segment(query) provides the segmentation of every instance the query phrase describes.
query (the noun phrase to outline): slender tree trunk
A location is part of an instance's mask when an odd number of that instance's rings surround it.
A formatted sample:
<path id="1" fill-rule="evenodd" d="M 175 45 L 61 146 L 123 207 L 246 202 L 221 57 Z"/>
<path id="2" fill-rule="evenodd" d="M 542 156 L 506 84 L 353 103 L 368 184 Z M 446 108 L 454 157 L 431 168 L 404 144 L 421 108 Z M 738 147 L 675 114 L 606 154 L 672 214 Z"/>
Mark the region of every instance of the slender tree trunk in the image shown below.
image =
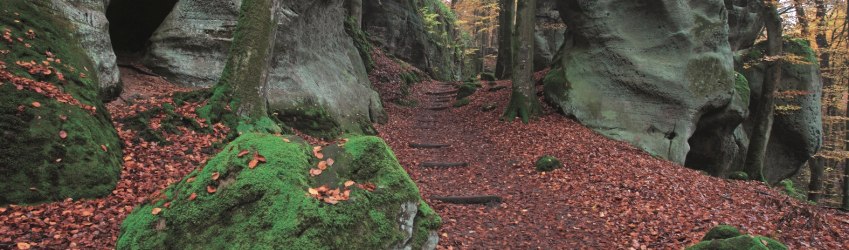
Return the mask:
<path id="1" fill-rule="evenodd" d="M 819 156 L 815 156 L 809 160 L 808 164 L 810 169 L 811 174 L 810 178 L 809 187 L 808 200 L 814 202 L 818 202 L 821 195 L 823 191 L 823 180 L 822 178 L 824 170 L 824 158 Z"/>
<path id="2" fill-rule="evenodd" d="M 227 114 L 233 112 L 240 132 L 273 132 L 281 130 L 268 116 L 266 93 L 266 87 L 270 64 L 272 57 L 277 27 L 277 12 L 280 0 L 243 0 L 228 59 L 221 77 L 215 87 L 215 93 L 205 108 L 210 119 L 215 120 L 226 119 Z"/>
<path id="3" fill-rule="evenodd" d="M 775 100 L 774 93 L 781 80 L 781 56 L 783 48 L 782 28 L 781 19 L 777 11 L 776 3 L 766 3 L 763 8 L 762 13 L 765 18 L 765 24 L 767 31 L 767 55 L 765 61 L 767 69 L 761 92 L 760 102 L 755 106 L 753 111 L 754 125 L 746 160 L 746 171 L 750 178 L 767 182 L 763 174 L 766 152 L 773 121 L 774 106 Z"/>
<path id="4" fill-rule="evenodd" d="M 515 54 L 512 68 L 513 90 L 510 100 L 503 117 L 504 119 L 509 121 L 514 119 L 519 116 L 525 124 L 541 113 L 541 106 L 536 95 L 536 90 L 533 78 L 534 28 L 535 22 L 536 0 L 522 0 L 518 2 L 517 9 L 516 28 L 513 37 L 513 53 Z"/>
<path id="5" fill-rule="evenodd" d="M 849 211 L 849 159 L 844 159 L 844 166 L 842 180 L 843 181 L 842 186 L 842 192 L 843 196 L 841 209 Z M 845 140 L 846 148 L 849 149 L 849 131 L 845 131 Z M 849 106 L 847 106 L 846 112 L 846 116 L 849 117 Z M 849 99 L 847 99 L 846 104 L 849 105 Z M 849 123 L 848 121 L 844 123 Z M 849 126 L 849 124 L 846 125 Z"/>
<path id="6" fill-rule="evenodd" d="M 794 0 L 793 4 L 796 12 L 796 17 L 798 22 L 798 26 L 800 27 L 802 37 L 809 40 L 810 36 L 809 21 L 806 14 L 804 3 L 802 3 L 806 0 Z"/>
<path id="7" fill-rule="evenodd" d="M 355 20 L 353 24 L 354 24 L 356 28 L 361 29 L 363 14 L 362 5 L 362 1 L 364 0 L 346 0 L 346 3 L 349 17 L 353 18 Z"/>
<path id="8" fill-rule="evenodd" d="M 499 0 L 500 14 L 499 12 L 498 45 L 498 53 L 495 74 L 498 79 L 510 79 L 512 68 L 512 59 L 513 53 L 511 44 L 513 27 L 515 0 Z"/>

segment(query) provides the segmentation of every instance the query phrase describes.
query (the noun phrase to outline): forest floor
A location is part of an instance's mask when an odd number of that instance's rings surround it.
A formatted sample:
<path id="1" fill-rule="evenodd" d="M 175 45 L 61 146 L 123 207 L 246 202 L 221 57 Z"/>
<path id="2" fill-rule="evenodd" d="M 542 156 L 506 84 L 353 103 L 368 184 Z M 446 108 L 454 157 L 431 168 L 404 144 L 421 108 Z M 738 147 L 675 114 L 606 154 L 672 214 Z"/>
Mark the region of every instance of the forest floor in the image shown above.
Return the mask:
<path id="1" fill-rule="evenodd" d="M 544 115 L 530 124 L 499 121 L 500 115 L 509 98 L 509 89 L 491 92 L 488 86 L 471 97 L 471 104 L 436 112 L 426 108 L 452 104 L 431 102 L 438 98 L 426 92 L 450 89 L 445 83 L 429 82 L 413 85 L 411 97 L 420 103 L 415 108 L 386 103 L 390 121 L 377 127 L 381 135 L 392 147 L 399 160 L 419 187 L 423 196 L 442 217 L 444 224 L 439 232 L 441 249 L 678 249 L 695 243 L 712 227 L 719 224 L 735 225 L 748 233 L 774 237 L 786 243 L 793 249 L 838 249 L 849 244 L 849 214 L 837 210 L 810 205 L 756 182 L 732 181 L 712 177 L 651 156 L 625 143 L 610 140 L 547 108 Z M 166 134 L 171 145 L 137 142 L 138 133 L 126 129 L 121 119 L 171 101 L 170 93 L 191 90 L 175 87 L 161 78 L 142 74 L 131 69 L 121 69 L 126 89 L 121 99 L 107 105 L 125 146 L 125 163 L 117 189 L 109 197 L 0 208 L 0 249 L 13 248 L 20 242 L 36 248 L 112 249 L 119 233 L 121 223 L 135 206 L 146 201 L 151 194 L 178 180 L 213 156 L 212 144 L 223 139 L 228 129 L 216 125 L 214 134 L 201 134 L 182 127 L 183 135 Z M 433 200 L 431 196 L 466 196 L 471 195 L 496 195 L 504 199 L 500 203 L 481 205 L 455 205 Z M 535 172 L 533 162 L 542 155 L 553 155 L 564 163 L 564 168 L 547 173 Z M 419 164 L 430 161 L 470 163 L 467 167 L 445 168 L 422 168 Z M 443 143 L 451 146 L 438 149 L 414 149 L 409 143 Z M 190 117 L 201 103 L 178 105 L 177 112 Z M 481 107 L 493 103 L 496 109 L 485 113 Z M 500 81 L 495 84 L 509 88 L 509 81 Z"/>

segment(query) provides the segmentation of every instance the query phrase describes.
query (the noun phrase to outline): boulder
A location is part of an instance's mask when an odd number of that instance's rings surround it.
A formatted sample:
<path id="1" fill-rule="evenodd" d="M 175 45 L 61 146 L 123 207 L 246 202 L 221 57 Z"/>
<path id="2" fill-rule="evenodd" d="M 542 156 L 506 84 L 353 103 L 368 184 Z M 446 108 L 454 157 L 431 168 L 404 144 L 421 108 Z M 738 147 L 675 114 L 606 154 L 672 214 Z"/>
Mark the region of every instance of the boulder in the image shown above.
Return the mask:
<path id="1" fill-rule="evenodd" d="M 816 55 L 804 39 L 786 39 L 784 43 L 784 52 L 794 56 L 790 58 L 791 62 L 782 63 L 782 76 L 776 101 L 776 110 L 767 151 L 764 173 L 766 179 L 771 183 L 776 183 L 795 174 L 820 148 L 823 142 L 822 115 L 821 109 L 822 81 Z M 765 53 L 765 43 L 761 42 L 749 50 L 741 51 L 739 67 L 748 80 L 751 90 L 752 105 L 758 104 L 766 69 L 764 64 L 760 61 Z M 738 137 L 744 153 L 748 146 L 748 135 L 752 132 L 753 120 L 746 120 L 741 129 L 741 133 Z M 735 164 L 734 170 L 743 170 L 745 162 L 738 160 Z"/>
<path id="2" fill-rule="evenodd" d="M 361 58 L 351 39 L 344 30 L 345 12 L 342 0 L 320 1 L 299 1 L 289 0 L 282 3 L 280 22 L 269 79 L 267 97 L 270 111 L 287 124 L 313 135 L 327 138 L 335 136 L 342 132 L 372 132 L 371 122 L 383 122 L 386 118 L 379 96 L 371 87 Z M 225 65 L 241 1 L 235 0 L 219 0 L 213 1 L 186 0 L 179 1 L 172 12 L 152 36 L 149 50 L 144 63 L 154 70 L 180 83 L 195 86 L 211 86 L 216 83 Z"/>
<path id="3" fill-rule="evenodd" d="M 761 35 L 764 25 L 764 21 L 760 14 L 760 10 L 763 6 L 761 0 L 725 0 L 726 8 L 728 12 L 729 38 L 730 45 L 733 51 L 749 48 L 754 45 L 757 38 Z"/>
<path id="4" fill-rule="evenodd" d="M 535 71 L 542 70 L 552 65 L 555 56 L 562 45 L 564 41 L 564 36 L 566 27 L 557 8 L 555 0 L 539 0 L 537 3 L 535 31 L 534 36 L 535 45 L 534 60 L 534 67 Z"/>
<path id="5" fill-rule="evenodd" d="M 82 48 L 93 63 L 90 69 L 95 71 L 99 82 L 101 98 L 105 101 L 113 100 L 119 96 L 122 90 L 122 84 L 120 78 L 120 74 L 116 62 L 116 58 L 110 40 L 109 23 L 105 15 L 106 7 L 107 2 L 100 0 L 79 0 L 75 1 L 55 0 L 51 0 L 52 11 L 70 22 L 73 28 L 72 32 L 76 35 Z"/>
<path id="6" fill-rule="evenodd" d="M 6 40 L 0 37 L 0 51 L 7 51 L 0 58 L 0 205 L 15 203 L 32 203 L 70 198 L 88 198 L 108 195 L 115 187 L 120 175 L 122 154 L 120 141 L 100 97 L 101 86 L 98 81 L 98 72 L 84 47 L 87 34 L 75 37 L 75 21 L 61 12 L 56 12 L 54 3 L 45 1 L 5 0 L 0 2 L 0 32 L 9 33 L 10 39 Z"/>
<path id="7" fill-rule="evenodd" d="M 372 41 L 386 52 L 420 69 L 426 70 L 429 75 L 438 80 L 459 80 L 462 76 L 462 51 L 461 46 L 448 46 L 454 44 L 457 37 L 454 22 L 456 18 L 451 10 L 446 7 L 444 1 L 434 0 L 426 0 L 422 1 L 363 1 L 363 18 L 362 29 L 368 33 Z M 430 15 L 435 17 L 432 22 L 426 22 L 423 15 Z"/>
<path id="8" fill-rule="evenodd" d="M 712 229 L 703 237 L 702 241 L 692 246 L 685 248 L 687 250 L 773 250 L 786 250 L 789 248 L 777 240 L 767 237 L 741 234 L 739 230 L 732 226 L 726 225 L 721 225 Z"/>
<path id="9" fill-rule="evenodd" d="M 320 164 L 313 147 L 297 137 L 282 138 L 268 134 L 245 134 L 229 144 L 202 169 L 191 173 L 179 182 L 154 195 L 154 199 L 134 209 L 122 224 L 116 249 L 151 249 L 174 248 L 181 249 L 264 248 L 311 249 L 434 249 L 438 240 L 436 232 L 442 221 L 421 198 L 418 189 L 400 165 L 387 145 L 378 137 L 351 137 L 343 144 L 334 144 L 319 149 L 325 160 L 334 159 L 319 175 L 313 177 L 310 170 Z M 249 162 L 261 157 L 265 159 L 252 168 Z"/>
<path id="10" fill-rule="evenodd" d="M 728 41 L 728 26 L 724 2 L 719 0 L 695 1 L 659 1 L 568 0 L 562 2 L 561 16 L 568 16 L 567 23 L 570 33 L 555 65 L 544 81 L 546 99 L 566 114 L 574 117 L 589 128 L 614 139 L 626 141 L 652 154 L 683 164 L 690 149 L 688 141 L 702 118 L 724 112 L 731 106 L 735 92 L 735 79 L 732 54 Z"/>

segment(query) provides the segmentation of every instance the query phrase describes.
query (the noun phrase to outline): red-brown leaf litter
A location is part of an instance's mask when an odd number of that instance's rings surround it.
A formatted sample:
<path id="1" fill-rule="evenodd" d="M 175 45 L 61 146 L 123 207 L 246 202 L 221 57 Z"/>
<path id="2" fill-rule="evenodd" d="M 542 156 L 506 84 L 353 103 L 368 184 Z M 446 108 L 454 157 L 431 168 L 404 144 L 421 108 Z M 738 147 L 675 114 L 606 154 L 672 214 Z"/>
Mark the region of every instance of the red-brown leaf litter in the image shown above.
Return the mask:
<path id="1" fill-rule="evenodd" d="M 712 227 L 719 224 L 735 225 L 748 233 L 775 237 L 795 249 L 841 249 L 849 244 L 849 215 L 844 212 L 810 205 L 787 196 L 758 182 L 733 181 L 715 178 L 651 156 L 625 143 L 610 140 L 547 108 L 544 115 L 528 124 L 501 121 L 500 116 L 509 98 L 509 89 L 491 92 L 489 84 L 472 96 L 470 105 L 433 112 L 428 107 L 445 106 L 453 103 L 430 103 L 437 98 L 424 93 L 452 89 L 442 83 L 429 81 L 413 86 L 410 98 L 420 101 L 416 108 L 384 103 L 391 118 L 387 124 L 377 125 L 380 134 L 392 147 L 399 160 L 419 186 L 423 196 L 443 218 L 444 225 L 440 231 L 440 249 L 680 249 L 696 242 Z M 86 200 L 69 200 L 32 206 L 12 206 L 0 209 L 0 248 L 15 248 L 19 242 L 35 248 L 66 249 L 112 249 L 119 233 L 121 223 L 133 207 L 156 195 L 158 191 L 199 167 L 213 154 L 212 144 L 224 138 L 228 128 L 215 124 L 213 134 L 203 134 L 181 127 L 182 135 L 165 134 L 172 144 L 166 146 L 137 141 L 137 132 L 126 129 L 122 123 L 115 122 L 124 146 L 125 163 L 117 189 L 108 197 Z M 168 93 L 190 90 L 173 86 L 160 78 L 141 74 L 129 69 L 121 69 L 126 87 L 121 99 L 107 106 L 115 121 L 171 101 Z M 504 202 L 487 205 L 453 205 L 430 199 L 431 196 L 468 196 L 472 195 L 498 195 Z M 533 162 L 542 155 L 552 155 L 564 162 L 564 167 L 548 173 L 534 171 Z M 468 167 L 444 168 L 422 168 L 418 165 L 427 161 L 469 163 Z M 450 147 L 437 149 L 412 149 L 408 143 L 446 143 Z M 178 106 L 177 113 L 191 117 L 202 102 Z M 497 107 L 486 113 L 481 107 L 491 103 Z M 494 84 L 509 87 L 509 80 Z"/>

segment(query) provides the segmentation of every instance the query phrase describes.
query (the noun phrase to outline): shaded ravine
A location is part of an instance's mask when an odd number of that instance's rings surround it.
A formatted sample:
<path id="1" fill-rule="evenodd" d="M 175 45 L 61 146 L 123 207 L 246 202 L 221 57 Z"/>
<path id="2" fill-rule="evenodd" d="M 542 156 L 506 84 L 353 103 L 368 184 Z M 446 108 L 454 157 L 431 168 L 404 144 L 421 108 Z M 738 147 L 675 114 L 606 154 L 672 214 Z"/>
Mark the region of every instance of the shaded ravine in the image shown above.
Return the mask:
<path id="1" fill-rule="evenodd" d="M 426 82 L 413 86 L 411 97 L 420 103 L 414 108 L 388 104 L 389 123 L 375 126 L 395 152 L 399 160 L 419 186 L 423 196 L 443 218 L 444 224 L 440 232 L 440 248 L 481 249 L 626 249 L 630 248 L 677 249 L 694 244 L 712 227 L 719 224 L 733 224 L 748 233 L 772 236 L 787 243 L 791 248 L 832 248 L 849 244 L 849 217 L 846 213 L 805 204 L 756 182 L 732 181 L 711 177 L 649 155 L 625 143 L 608 139 L 548 108 L 543 116 L 529 124 L 500 121 L 500 114 L 509 99 L 509 87 L 509 81 L 488 84 L 472 96 L 470 105 L 453 108 L 453 84 Z M 479 196 L 497 195 L 503 202 L 480 204 L 453 204 L 437 200 L 434 196 Z M 544 155 L 552 155 L 564 161 L 564 168 L 548 173 L 535 172 L 532 162 Z M 433 164 L 463 163 L 450 168 Z M 488 112 L 482 107 L 496 105 L 496 110 Z"/>

